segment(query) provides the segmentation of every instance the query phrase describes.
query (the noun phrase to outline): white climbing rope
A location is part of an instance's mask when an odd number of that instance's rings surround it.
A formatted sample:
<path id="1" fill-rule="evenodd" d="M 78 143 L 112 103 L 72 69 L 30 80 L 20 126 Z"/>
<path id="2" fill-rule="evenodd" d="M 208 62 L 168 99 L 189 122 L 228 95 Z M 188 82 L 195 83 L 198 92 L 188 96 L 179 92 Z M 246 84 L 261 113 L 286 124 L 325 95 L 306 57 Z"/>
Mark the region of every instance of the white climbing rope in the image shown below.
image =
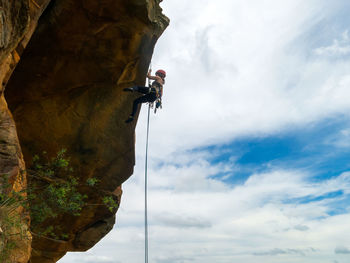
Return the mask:
<path id="1" fill-rule="evenodd" d="M 148 110 L 147 127 L 146 146 L 145 165 L 145 263 L 148 263 L 148 224 L 147 211 L 148 213 L 147 204 L 147 180 L 148 162 L 148 144 L 149 132 L 150 114 L 150 110 L 151 106 L 149 104 Z"/>
<path id="2" fill-rule="evenodd" d="M 148 211 L 147 188 L 147 184 L 148 160 L 148 145 L 149 133 L 150 113 L 151 104 L 149 102 L 148 109 L 147 126 L 146 145 L 145 164 L 145 189 L 144 193 L 145 193 L 144 199 L 145 203 L 145 216 L 144 214 L 145 223 L 144 227 L 145 233 L 145 263 L 148 263 Z M 150 88 L 150 79 L 148 79 L 148 84 Z M 150 70 L 152 67 L 150 62 L 150 64 Z"/>

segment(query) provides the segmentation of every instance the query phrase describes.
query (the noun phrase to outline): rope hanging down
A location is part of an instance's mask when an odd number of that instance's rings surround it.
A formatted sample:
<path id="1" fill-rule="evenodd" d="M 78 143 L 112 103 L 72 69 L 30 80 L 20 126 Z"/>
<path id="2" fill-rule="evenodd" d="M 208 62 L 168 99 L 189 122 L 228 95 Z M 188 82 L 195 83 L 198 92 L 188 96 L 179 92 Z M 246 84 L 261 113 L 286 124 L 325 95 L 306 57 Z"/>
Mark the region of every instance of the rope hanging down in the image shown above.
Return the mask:
<path id="1" fill-rule="evenodd" d="M 148 263 L 148 225 L 147 210 L 148 212 L 147 205 L 147 184 L 148 158 L 148 145 L 149 131 L 150 115 L 150 111 L 151 105 L 149 105 L 148 110 L 147 126 L 146 145 L 145 165 L 145 263 Z"/>

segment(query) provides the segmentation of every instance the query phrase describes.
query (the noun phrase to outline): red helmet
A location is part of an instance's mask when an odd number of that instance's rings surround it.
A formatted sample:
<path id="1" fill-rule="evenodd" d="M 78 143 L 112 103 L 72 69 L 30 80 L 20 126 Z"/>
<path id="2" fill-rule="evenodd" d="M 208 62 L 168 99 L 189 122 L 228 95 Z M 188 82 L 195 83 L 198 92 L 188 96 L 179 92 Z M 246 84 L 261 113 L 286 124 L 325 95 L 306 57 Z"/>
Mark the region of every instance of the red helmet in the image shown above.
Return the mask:
<path id="1" fill-rule="evenodd" d="M 156 75 L 159 74 L 164 76 L 165 78 L 166 76 L 166 72 L 163 70 L 161 69 L 156 71 Z"/>

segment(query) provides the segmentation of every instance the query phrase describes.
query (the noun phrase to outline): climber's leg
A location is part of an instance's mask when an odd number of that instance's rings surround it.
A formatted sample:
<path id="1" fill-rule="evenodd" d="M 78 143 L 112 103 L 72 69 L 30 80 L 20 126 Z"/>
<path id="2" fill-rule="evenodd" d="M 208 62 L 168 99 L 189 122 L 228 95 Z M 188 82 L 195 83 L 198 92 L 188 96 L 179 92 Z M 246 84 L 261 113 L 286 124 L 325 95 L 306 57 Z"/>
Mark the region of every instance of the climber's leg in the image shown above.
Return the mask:
<path id="1" fill-rule="evenodd" d="M 135 90 L 131 87 L 127 87 L 129 88 L 124 88 L 123 91 L 132 92 Z"/>
<path id="2" fill-rule="evenodd" d="M 150 93 L 150 89 L 149 87 L 137 86 L 135 90 L 139 92 L 140 93 L 144 94 L 148 94 Z"/>
<path id="3" fill-rule="evenodd" d="M 145 95 L 138 98 L 134 100 L 133 105 L 132 112 L 128 119 L 125 121 L 128 123 L 132 121 L 133 121 L 135 115 L 138 109 L 138 105 L 143 103 L 150 102 L 154 102 L 156 99 L 157 98 L 155 93 L 149 93 Z"/>
<path id="4" fill-rule="evenodd" d="M 133 105 L 132 114 L 130 115 L 134 116 L 135 115 L 138 108 L 138 105 L 143 103 L 148 102 L 148 99 L 146 95 L 144 96 L 142 96 L 134 100 Z"/>
<path id="5" fill-rule="evenodd" d="M 143 94 L 147 94 L 150 93 L 150 88 L 148 87 L 138 86 L 134 86 L 129 88 L 124 88 L 123 90 L 125 91 L 132 92 L 136 91 Z"/>
<path id="6" fill-rule="evenodd" d="M 149 100 L 148 96 L 146 95 L 144 96 L 142 96 L 134 100 L 132 110 L 132 112 L 129 117 L 126 121 L 128 123 L 132 121 L 133 121 L 135 115 L 137 111 L 139 104 L 141 104 L 145 102 L 148 102 Z"/>

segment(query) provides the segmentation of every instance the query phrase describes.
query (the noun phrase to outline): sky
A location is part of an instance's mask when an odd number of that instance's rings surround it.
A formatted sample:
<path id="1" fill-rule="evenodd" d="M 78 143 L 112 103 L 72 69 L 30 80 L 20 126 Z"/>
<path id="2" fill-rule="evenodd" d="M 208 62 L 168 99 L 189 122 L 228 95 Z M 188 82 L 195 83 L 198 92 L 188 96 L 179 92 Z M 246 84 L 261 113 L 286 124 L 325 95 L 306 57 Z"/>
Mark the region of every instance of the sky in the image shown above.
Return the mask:
<path id="1" fill-rule="evenodd" d="M 149 261 L 156 263 L 217 263 L 235 262 L 256 263 L 260 262 L 279 263 L 348 263 L 350 259 L 350 60 L 350 2 L 346 0 L 248 0 L 164 0 L 161 4 L 163 11 L 172 21 L 157 43 L 152 62 L 153 70 L 161 68 L 168 72 L 164 88 L 163 109 L 151 115 L 148 166 Z M 114 229 L 92 249 L 84 253 L 69 253 L 58 263 L 136 263 L 144 261 L 144 170 L 147 106 L 143 106 L 136 129 L 136 164 L 134 174 L 123 186 L 123 196 Z"/>

